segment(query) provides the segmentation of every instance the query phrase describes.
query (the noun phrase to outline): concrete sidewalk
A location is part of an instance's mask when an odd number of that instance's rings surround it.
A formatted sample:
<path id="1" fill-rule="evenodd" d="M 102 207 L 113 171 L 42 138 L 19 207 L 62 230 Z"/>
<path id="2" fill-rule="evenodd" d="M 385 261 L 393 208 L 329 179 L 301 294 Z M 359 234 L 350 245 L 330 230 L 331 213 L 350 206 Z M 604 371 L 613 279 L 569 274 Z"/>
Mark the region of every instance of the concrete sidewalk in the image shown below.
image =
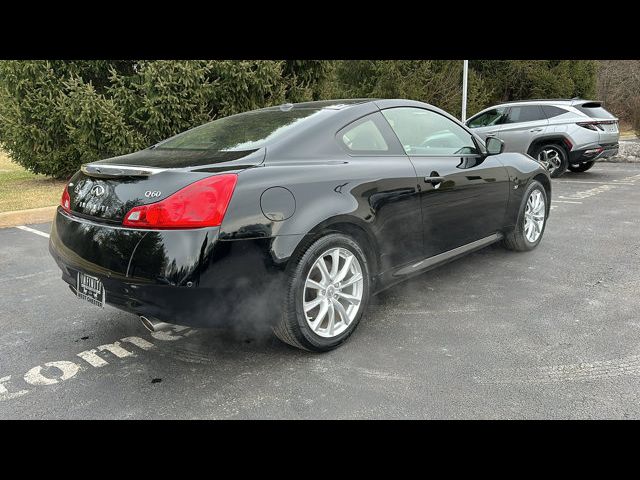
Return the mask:
<path id="1" fill-rule="evenodd" d="M 54 215 L 57 207 L 56 205 L 46 207 L 31 209 L 6 212 L 0 213 L 0 228 L 5 228 L 19 225 L 43 223 L 52 221 Z"/>

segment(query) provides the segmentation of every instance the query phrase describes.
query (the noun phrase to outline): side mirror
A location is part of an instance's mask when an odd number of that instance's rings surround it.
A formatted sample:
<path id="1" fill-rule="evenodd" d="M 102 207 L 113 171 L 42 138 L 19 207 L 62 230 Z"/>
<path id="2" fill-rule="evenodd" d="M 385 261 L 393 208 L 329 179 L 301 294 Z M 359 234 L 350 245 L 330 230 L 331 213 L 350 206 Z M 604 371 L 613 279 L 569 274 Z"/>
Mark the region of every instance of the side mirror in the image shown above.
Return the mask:
<path id="1" fill-rule="evenodd" d="M 500 139 L 496 137 L 488 136 L 486 142 L 486 148 L 489 155 L 496 155 L 502 153 L 504 149 L 504 142 Z"/>

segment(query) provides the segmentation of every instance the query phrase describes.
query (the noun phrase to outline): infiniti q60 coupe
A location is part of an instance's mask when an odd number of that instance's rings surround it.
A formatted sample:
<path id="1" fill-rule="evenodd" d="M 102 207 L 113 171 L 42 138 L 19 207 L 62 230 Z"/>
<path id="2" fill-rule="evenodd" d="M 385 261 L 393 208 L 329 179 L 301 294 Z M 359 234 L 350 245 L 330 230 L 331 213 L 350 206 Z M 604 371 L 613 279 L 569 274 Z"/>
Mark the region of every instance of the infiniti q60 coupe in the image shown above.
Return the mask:
<path id="1" fill-rule="evenodd" d="M 412 276 L 498 241 L 511 250 L 526 251 L 535 248 L 542 238 L 550 208 L 550 181 L 548 171 L 529 155 L 503 152 L 503 141 L 489 136 L 486 143 L 450 114 L 419 101 L 355 99 L 280 105 L 222 118 L 177 135 L 138 152 L 86 164 L 68 181 L 52 226 L 49 248 L 73 294 L 98 306 L 108 304 L 139 316 L 145 327 L 153 331 L 174 324 L 197 327 L 263 322 L 284 342 L 311 351 L 326 351 L 344 343 L 364 315 L 371 295 Z"/>

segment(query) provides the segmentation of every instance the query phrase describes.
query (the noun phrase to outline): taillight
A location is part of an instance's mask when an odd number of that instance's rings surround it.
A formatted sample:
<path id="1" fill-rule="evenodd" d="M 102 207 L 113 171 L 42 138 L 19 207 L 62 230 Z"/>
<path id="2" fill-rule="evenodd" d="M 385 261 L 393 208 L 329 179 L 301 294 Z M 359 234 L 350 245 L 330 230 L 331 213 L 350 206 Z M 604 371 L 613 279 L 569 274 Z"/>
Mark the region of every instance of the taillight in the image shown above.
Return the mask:
<path id="1" fill-rule="evenodd" d="M 60 203 L 62 207 L 65 211 L 70 212 L 70 198 L 68 190 L 68 185 L 66 185 L 63 192 Z"/>
<path id="2" fill-rule="evenodd" d="M 596 131 L 603 130 L 599 125 L 598 122 L 578 122 L 577 125 L 590 130 Z"/>
<path id="3" fill-rule="evenodd" d="M 183 229 L 219 226 L 222 222 L 235 187 L 237 180 L 237 174 L 223 174 L 214 176 L 192 183 L 161 201 L 136 207 L 130 210 L 125 216 L 123 222 L 124 226 L 147 229 Z"/>

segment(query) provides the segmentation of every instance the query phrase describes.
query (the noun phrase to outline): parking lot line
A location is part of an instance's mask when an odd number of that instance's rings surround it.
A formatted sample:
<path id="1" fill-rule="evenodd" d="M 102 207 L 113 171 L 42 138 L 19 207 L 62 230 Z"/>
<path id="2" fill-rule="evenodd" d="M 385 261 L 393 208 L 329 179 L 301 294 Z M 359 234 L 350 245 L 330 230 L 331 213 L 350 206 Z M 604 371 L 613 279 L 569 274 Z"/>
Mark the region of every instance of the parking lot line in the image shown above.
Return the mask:
<path id="1" fill-rule="evenodd" d="M 590 181 L 572 180 L 571 180 L 556 180 L 555 183 L 583 183 L 588 184 L 611 185 L 635 185 L 635 183 L 629 182 L 618 182 L 614 181 L 610 182 Z"/>
<path id="2" fill-rule="evenodd" d="M 584 202 L 576 201 L 558 200 L 554 200 L 556 199 L 552 200 L 552 203 L 562 203 L 577 204 L 581 204 Z"/>
<path id="3" fill-rule="evenodd" d="M 18 226 L 14 227 L 16 228 L 29 232 L 48 238 L 50 237 L 50 235 L 44 232 L 25 226 Z"/>

